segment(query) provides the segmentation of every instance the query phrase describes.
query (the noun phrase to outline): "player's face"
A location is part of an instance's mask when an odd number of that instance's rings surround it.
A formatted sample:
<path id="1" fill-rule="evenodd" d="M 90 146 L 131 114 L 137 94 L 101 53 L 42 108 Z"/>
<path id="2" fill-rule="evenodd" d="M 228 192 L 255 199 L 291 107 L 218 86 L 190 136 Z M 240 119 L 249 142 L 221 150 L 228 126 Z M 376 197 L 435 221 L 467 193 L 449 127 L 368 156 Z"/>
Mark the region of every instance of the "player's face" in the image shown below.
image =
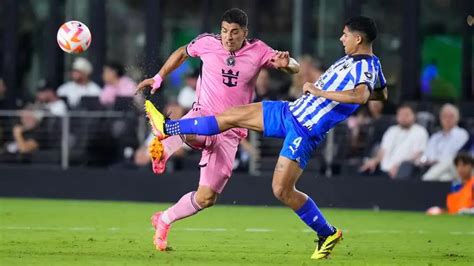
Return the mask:
<path id="1" fill-rule="evenodd" d="M 359 41 L 360 35 L 356 33 L 349 30 L 347 26 L 345 26 L 343 30 L 343 33 L 340 39 L 344 47 L 344 50 L 347 55 L 351 55 L 355 53 L 357 48 L 357 45 Z"/>
<path id="2" fill-rule="evenodd" d="M 246 28 L 242 28 L 239 24 L 235 23 L 228 23 L 224 21 L 223 21 L 221 25 L 221 32 L 222 44 L 227 51 L 232 52 L 239 50 L 242 46 L 244 39 L 247 37 L 248 31 Z"/>

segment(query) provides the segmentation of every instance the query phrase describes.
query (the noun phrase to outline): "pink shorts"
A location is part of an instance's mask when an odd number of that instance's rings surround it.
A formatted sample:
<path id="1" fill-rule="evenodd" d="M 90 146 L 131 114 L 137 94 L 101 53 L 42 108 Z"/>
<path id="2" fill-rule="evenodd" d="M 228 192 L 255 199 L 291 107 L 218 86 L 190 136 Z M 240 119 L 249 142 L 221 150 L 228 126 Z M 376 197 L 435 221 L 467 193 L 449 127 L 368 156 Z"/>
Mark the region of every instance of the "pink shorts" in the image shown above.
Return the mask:
<path id="1" fill-rule="evenodd" d="M 199 163 L 200 171 L 200 178 L 199 185 L 209 187 L 214 191 L 220 194 L 223 190 L 232 172 L 235 157 L 242 135 L 242 131 L 238 129 L 236 130 L 229 130 L 220 134 L 206 137 L 202 136 L 199 137 L 202 141 L 201 145 L 197 145 L 203 147 L 201 159 Z M 197 107 L 190 110 L 183 118 L 189 118 L 209 115 L 213 115 L 213 113 L 205 110 L 201 107 Z"/>

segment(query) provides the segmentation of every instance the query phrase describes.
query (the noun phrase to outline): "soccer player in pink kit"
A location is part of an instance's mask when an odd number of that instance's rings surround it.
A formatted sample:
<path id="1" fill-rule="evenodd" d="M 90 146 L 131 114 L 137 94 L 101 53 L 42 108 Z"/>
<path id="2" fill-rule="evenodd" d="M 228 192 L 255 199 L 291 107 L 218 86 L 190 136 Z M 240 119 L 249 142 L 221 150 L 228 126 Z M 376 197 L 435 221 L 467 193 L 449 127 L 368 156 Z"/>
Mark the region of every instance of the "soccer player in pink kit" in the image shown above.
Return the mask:
<path id="1" fill-rule="evenodd" d="M 220 113 L 231 107 L 251 103 L 253 96 L 257 77 L 262 67 L 273 67 L 288 73 L 296 73 L 300 70 L 298 63 L 290 57 L 288 52 L 280 52 L 274 50 L 261 41 L 256 39 L 248 40 L 247 15 L 240 9 L 234 8 L 225 12 L 222 17 L 221 35 L 205 34 L 200 35 L 187 45 L 179 48 L 169 57 L 155 78 L 143 80 L 137 87 L 138 91 L 150 86 L 152 94 L 159 88 L 163 79 L 189 57 L 200 57 L 202 64 L 202 71 L 198 81 L 196 93 L 197 100 L 192 110 L 183 117 L 188 118 L 211 115 Z M 168 233 L 173 222 L 195 214 L 202 209 L 213 206 L 218 196 L 223 190 L 231 174 L 235 156 L 240 140 L 246 137 L 248 130 L 236 128 L 214 136 L 199 136 L 191 135 L 170 137 L 164 140 L 155 138 L 150 147 L 150 154 L 152 158 L 154 172 L 159 174 L 164 172 L 166 161 L 184 142 L 194 148 L 202 149 L 202 155 L 200 163 L 200 179 L 197 191 L 193 191 L 186 194 L 173 206 L 162 212 L 158 212 L 152 216 L 152 224 L 155 229 L 154 244 L 158 250 L 166 250 Z M 160 150 L 163 144 L 163 152 L 155 153 L 156 149 Z"/>

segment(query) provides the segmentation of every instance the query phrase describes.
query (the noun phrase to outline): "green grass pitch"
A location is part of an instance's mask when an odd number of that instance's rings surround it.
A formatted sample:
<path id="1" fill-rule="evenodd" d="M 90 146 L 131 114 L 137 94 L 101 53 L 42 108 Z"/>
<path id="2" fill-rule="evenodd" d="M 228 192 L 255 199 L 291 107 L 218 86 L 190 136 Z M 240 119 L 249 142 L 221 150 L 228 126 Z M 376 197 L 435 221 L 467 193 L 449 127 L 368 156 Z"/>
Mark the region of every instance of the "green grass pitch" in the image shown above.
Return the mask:
<path id="1" fill-rule="evenodd" d="M 336 248 L 330 258 L 321 262 L 308 259 L 314 250 L 314 236 L 289 208 L 275 207 L 216 206 L 188 219 L 175 223 L 169 236 L 169 244 L 174 250 L 163 253 L 155 251 L 152 241 L 153 232 L 148 219 L 154 211 L 165 208 L 168 204 L 58 200 L 12 199 L 0 199 L 0 265 L 310 265 L 321 263 L 332 265 L 474 265 L 474 217 L 446 216 L 428 217 L 421 213 L 409 212 L 328 209 L 322 210 L 330 221 L 344 230 L 344 239 Z"/>

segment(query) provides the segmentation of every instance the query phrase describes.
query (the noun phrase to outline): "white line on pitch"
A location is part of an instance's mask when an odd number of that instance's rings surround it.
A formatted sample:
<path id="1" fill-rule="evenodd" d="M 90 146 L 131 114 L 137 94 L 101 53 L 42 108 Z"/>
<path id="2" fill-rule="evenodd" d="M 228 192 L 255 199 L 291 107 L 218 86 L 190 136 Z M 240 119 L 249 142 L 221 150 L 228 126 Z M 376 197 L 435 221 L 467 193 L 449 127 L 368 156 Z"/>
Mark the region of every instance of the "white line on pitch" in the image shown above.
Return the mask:
<path id="1" fill-rule="evenodd" d="M 188 231 L 193 231 L 210 232 L 224 232 L 228 230 L 229 229 L 223 228 L 184 228 L 181 230 Z"/>
<path id="2" fill-rule="evenodd" d="M 247 232 L 271 232 L 275 231 L 274 229 L 262 228 L 248 228 L 244 230 Z"/>
<path id="3" fill-rule="evenodd" d="M 123 229 L 119 227 L 98 228 L 94 227 L 43 227 L 21 226 L 7 226 L 5 227 L 0 227 L 0 230 L 24 230 L 47 231 L 93 231 L 97 230 L 118 231 Z M 430 234 L 433 232 L 421 230 L 410 231 L 392 230 L 350 230 L 351 233 L 374 234 L 403 234 L 407 233 L 412 234 Z M 181 231 L 204 232 L 219 232 L 238 231 L 240 230 L 229 228 L 206 228 L 188 227 L 183 228 L 177 228 L 172 230 Z M 281 230 L 276 229 L 266 228 L 247 228 L 242 230 L 251 233 L 273 232 L 277 232 Z M 460 232 L 462 231 L 449 231 L 448 234 L 455 235 L 474 235 L 474 231 Z M 300 230 L 289 230 L 293 232 L 309 233 L 314 232 L 310 229 L 304 229 Z M 350 231 L 347 229 L 343 229 L 343 232 L 347 233 Z M 146 230 L 153 230 L 153 228 L 149 228 L 151 229 Z"/>

